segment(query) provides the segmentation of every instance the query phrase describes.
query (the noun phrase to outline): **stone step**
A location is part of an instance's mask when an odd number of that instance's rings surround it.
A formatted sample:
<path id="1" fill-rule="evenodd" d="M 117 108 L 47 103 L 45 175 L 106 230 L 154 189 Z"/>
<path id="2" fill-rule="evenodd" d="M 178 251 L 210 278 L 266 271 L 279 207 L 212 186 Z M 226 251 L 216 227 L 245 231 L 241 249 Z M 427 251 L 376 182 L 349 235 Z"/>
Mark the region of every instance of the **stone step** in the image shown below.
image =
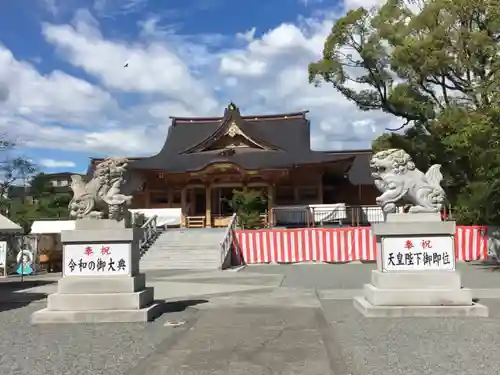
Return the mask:
<path id="1" fill-rule="evenodd" d="M 154 247 L 155 249 L 160 250 L 165 250 L 167 251 L 175 249 L 182 249 L 187 251 L 192 250 L 213 250 L 211 251 L 219 250 L 220 252 L 220 246 L 215 247 L 204 245 L 194 245 L 192 246 L 188 244 L 176 245 L 172 245 L 168 244 L 170 245 L 158 245 Z"/>
<path id="2" fill-rule="evenodd" d="M 168 269 L 177 267 L 186 268 L 207 268 L 216 269 L 220 267 L 219 262 L 165 262 L 163 263 L 159 263 L 147 264 L 141 265 L 141 270 L 148 269 L 164 269 L 162 268 Z"/>
<path id="3" fill-rule="evenodd" d="M 221 261 L 220 258 L 204 259 L 198 259 L 168 258 L 164 258 L 162 259 L 155 259 L 150 261 L 146 261 L 141 263 L 141 266 L 145 264 L 153 264 L 157 263 L 161 264 L 172 263 L 183 263 L 187 262 L 192 263 L 198 263 L 196 262 L 205 263 L 207 262 L 212 263 L 217 263 Z"/>
<path id="4" fill-rule="evenodd" d="M 177 264 L 174 264 L 170 265 L 156 265 L 152 267 L 144 267 L 141 269 L 146 270 L 163 270 L 167 269 L 170 270 L 174 269 L 191 270 L 216 270 L 220 268 L 221 267 L 217 264 L 218 265 L 195 264 L 183 265 Z"/>
<path id="5" fill-rule="evenodd" d="M 184 254 L 166 254 L 162 256 L 153 256 L 146 258 L 142 259 L 143 262 L 154 261 L 174 260 L 178 261 L 187 260 L 191 261 L 220 260 L 221 255 L 219 254 L 215 254 L 211 256 L 207 256 L 191 257 L 187 256 Z"/>
<path id="6" fill-rule="evenodd" d="M 183 260 L 190 261 L 194 261 L 192 262 L 199 261 L 214 261 L 219 260 L 220 262 L 220 256 L 216 257 L 206 257 L 202 258 L 190 257 L 180 257 L 182 256 L 176 257 L 175 256 L 171 257 L 166 256 L 164 257 L 158 257 L 146 259 L 144 259 L 144 262 L 163 261 L 169 261 L 167 260 L 176 261 L 185 261 Z"/>
<path id="7" fill-rule="evenodd" d="M 166 241 L 154 242 L 157 244 L 155 245 L 164 244 L 178 244 L 176 245 L 183 244 L 207 245 L 215 245 L 216 247 L 220 246 L 221 239 L 205 239 L 201 238 L 199 239 L 192 239 L 188 240 L 178 239 L 173 239 Z"/>
<path id="8" fill-rule="evenodd" d="M 185 241 L 180 241 L 182 242 L 175 242 L 155 243 L 154 246 L 159 248 L 164 247 L 168 248 L 177 247 L 184 247 L 205 248 L 220 248 L 220 244 L 212 241 L 189 242 Z"/>
<path id="9" fill-rule="evenodd" d="M 219 254 L 218 256 L 208 257 L 193 257 L 177 256 L 173 256 L 153 257 L 144 259 L 141 261 L 146 262 L 171 260 L 180 261 L 184 260 L 197 261 L 203 261 L 220 260 L 221 256 Z"/>
<path id="10" fill-rule="evenodd" d="M 220 248 L 211 249 L 203 248 L 192 248 L 190 247 L 186 248 L 182 247 L 158 248 L 153 248 L 153 247 L 149 250 L 153 249 L 157 252 L 160 253 L 177 252 L 182 253 L 180 252 L 192 254 L 198 253 L 200 254 L 205 253 L 214 253 L 221 252 Z"/>
<path id="11" fill-rule="evenodd" d="M 225 230 L 196 229 L 198 230 L 168 230 L 162 233 L 143 256 L 140 265 L 141 269 L 219 269 L 221 261 L 221 254 L 220 243 L 224 237 Z"/>
<path id="12" fill-rule="evenodd" d="M 152 256 L 147 258 L 141 259 L 144 261 L 165 260 L 165 259 L 186 260 L 198 261 L 207 260 L 211 260 L 220 259 L 221 255 L 220 254 L 216 254 L 208 256 L 207 255 L 196 257 L 187 256 L 184 254 L 166 254 L 162 256 Z"/>
<path id="13" fill-rule="evenodd" d="M 165 259 L 167 260 L 162 260 L 151 262 L 145 262 L 139 266 L 141 267 L 149 265 L 153 265 L 157 264 L 161 265 L 182 264 L 188 263 L 191 264 L 202 263 L 219 264 L 221 260 L 205 260 L 201 261 L 187 260 L 179 260 Z"/>
<path id="14" fill-rule="evenodd" d="M 187 256 L 184 254 L 164 254 L 166 255 L 158 256 L 152 256 L 141 260 L 145 261 L 167 260 L 165 259 L 185 260 L 198 261 L 207 260 L 211 260 L 220 259 L 221 255 L 220 254 L 216 254 L 208 256 L 207 255 L 201 256 Z"/>

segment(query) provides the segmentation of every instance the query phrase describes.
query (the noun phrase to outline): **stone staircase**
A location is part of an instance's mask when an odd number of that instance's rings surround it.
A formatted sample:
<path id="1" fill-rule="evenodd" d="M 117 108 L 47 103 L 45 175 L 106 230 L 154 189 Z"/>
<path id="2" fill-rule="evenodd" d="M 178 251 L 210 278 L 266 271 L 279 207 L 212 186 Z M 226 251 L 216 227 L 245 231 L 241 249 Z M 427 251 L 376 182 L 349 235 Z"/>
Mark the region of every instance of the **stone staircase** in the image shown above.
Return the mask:
<path id="1" fill-rule="evenodd" d="M 226 229 L 206 228 L 201 229 L 168 229 L 161 234 L 151 246 L 143 255 L 140 262 L 140 267 L 141 271 L 152 270 L 184 269 L 219 269 L 221 261 L 221 254 L 220 243 L 223 239 Z"/>

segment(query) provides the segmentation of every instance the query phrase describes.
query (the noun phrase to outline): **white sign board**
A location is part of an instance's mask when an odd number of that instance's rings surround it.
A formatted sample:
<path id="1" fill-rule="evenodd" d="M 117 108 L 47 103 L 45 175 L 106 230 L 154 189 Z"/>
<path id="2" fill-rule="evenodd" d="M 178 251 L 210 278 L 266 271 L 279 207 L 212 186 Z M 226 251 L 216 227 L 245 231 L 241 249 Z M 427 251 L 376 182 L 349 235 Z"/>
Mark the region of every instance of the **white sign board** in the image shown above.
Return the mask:
<path id="1" fill-rule="evenodd" d="M 5 241 L 0 241 L 0 268 L 2 268 L 2 275 L 5 276 L 6 276 L 7 259 L 7 242 Z"/>
<path id="2" fill-rule="evenodd" d="M 64 245 L 64 259 L 63 274 L 65 277 L 78 276 L 105 276 L 130 275 L 131 269 L 130 265 L 131 255 L 131 244 L 119 243 L 117 244 L 72 244 Z"/>
<path id="3" fill-rule="evenodd" d="M 390 237 L 382 239 L 382 261 L 383 271 L 415 271 L 438 270 L 455 270 L 455 262 L 454 241 L 452 236 L 429 236 L 427 237 Z"/>

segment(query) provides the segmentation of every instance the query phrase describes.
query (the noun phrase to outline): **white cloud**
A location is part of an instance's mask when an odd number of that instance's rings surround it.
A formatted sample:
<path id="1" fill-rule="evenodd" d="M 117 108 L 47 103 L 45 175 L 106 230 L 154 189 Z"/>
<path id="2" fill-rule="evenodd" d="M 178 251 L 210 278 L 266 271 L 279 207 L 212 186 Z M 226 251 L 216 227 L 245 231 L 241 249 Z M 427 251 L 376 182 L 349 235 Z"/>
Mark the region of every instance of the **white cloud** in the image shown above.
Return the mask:
<path id="1" fill-rule="evenodd" d="M 38 73 L 32 65 L 16 60 L 10 51 L 0 44 L 0 81 L 2 106 L 0 110 L 0 115 L 7 112 L 12 116 L 20 115 L 34 118 L 41 122 L 62 121 L 71 124 L 78 124 L 85 125 L 90 120 L 102 117 L 109 111 L 116 109 L 116 104 L 111 95 L 83 80 L 79 79 L 57 70 L 45 76 Z"/>
<path id="2" fill-rule="evenodd" d="M 256 30 L 256 28 L 254 27 L 249 30 L 245 32 L 236 34 L 236 38 L 247 42 L 250 42 L 255 39 L 254 38 Z"/>
<path id="3" fill-rule="evenodd" d="M 125 15 L 138 12 L 142 10 L 147 4 L 149 0 L 93 0 L 93 8 L 101 17 L 105 17 L 112 18 L 116 16 Z"/>
<path id="4" fill-rule="evenodd" d="M 243 114 L 251 114 L 310 110 L 313 147 L 317 149 L 357 148 L 368 147 L 372 139 L 393 123 L 393 118 L 377 112 L 362 112 L 327 85 L 317 88 L 308 83 L 307 65 L 320 57 L 324 41 L 333 24 L 335 14 L 327 14 L 280 25 L 262 34 L 262 30 L 250 29 L 233 36 L 207 35 L 200 39 L 176 34 L 168 28 L 160 29 L 157 17 L 140 23 L 141 30 L 136 41 L 106 39 L 101 32 L 99 24 L 88 10 L 79 10 L 71 24 L 43 24 L 43 34 L 46 40 L 55 47 L 60 57 L 93 78 L 95 85 L 57 70 L 43 76 L 29 63 L 17 60 L 7 48 L 0 48 L 0 131 L 14 131 L 27 146 L 83 151 L 89 154 L 118 154 L 131 156 L 155 153 L 161 146 L 166 134 L 170 116 L 189 116 L 222 115 L 224 106 L 232 99 L 240 107 Z M 100 5 L 96 1 L 96 6 L 111 6 L 109 1 Z M 123 68 L 125 61 L 129 61 L 129 67 Z"/>
<path id="5" fill-rule="evenodd" d="M 143 44 L 129 44 L 125 42 L 114 42 L 104 40 L 97 27 L 97 21 L 86 11 L 79 11 L 74 22 L 74 26 L 45 24 L 43 30 L 44 35 L 47 41 L 57 46 L 64 56 L 74 65 L 83 69 L 88 73 L 98 78 L 108 88 L 131 93 L 160 94 L 180 101 L 189 106 L 195 101 L 201 110 L 209 111 L 217 104 L 210 98 L 211 94 L 203 82 L 195 78 L 188 66 L 176 52 L 174 48 L 159 43 Z M 123 68 L 126 60 L 129 64 L 127 68 Z"/>
<path id="6" fill-rule="evenodd" d="M 298 0 L 298 3 L 306 7 L 319 5 L 324 3 L 325 0 Z"/>
<path id="7" fill-rule="evenodd" d="M 52 159 L 41 159 L 38 164 L 43 167 L 48 168 L 72 168 L 77 167 L 75 163 L 71 161 L 60 161 Z"/>

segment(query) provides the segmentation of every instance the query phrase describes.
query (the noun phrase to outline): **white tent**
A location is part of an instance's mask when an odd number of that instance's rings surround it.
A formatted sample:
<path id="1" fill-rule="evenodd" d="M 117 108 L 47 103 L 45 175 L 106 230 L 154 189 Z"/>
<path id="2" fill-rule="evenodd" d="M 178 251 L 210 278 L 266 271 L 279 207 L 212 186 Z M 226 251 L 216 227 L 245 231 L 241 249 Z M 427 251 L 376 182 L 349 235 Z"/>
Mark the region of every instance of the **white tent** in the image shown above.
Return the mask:
<path id="1" fill-rule="evenodd" d="M 180 225 L 181 221 L 182 213 L 182 208 L 164 208 L 162 209 L 130 209 L 129 211 L 134 214 L 139 213 L 143 214 L 147 218 L 157 215 L 157 226 L 175 226 Z"/>
<path id="2" fill-rule="evenodd" d="M 31 234 L 59 234 L 63 231 L 70 230 L 75 230 L 75 220 L 42 220 L 40 221 L 34 221 L 31 227 Z"/>
<path id="3" fill-rule="evenodd" d="M 19 233 L 23 232 L 23 231 L 22 227 L 0 214 L 0 233 Z"/>

